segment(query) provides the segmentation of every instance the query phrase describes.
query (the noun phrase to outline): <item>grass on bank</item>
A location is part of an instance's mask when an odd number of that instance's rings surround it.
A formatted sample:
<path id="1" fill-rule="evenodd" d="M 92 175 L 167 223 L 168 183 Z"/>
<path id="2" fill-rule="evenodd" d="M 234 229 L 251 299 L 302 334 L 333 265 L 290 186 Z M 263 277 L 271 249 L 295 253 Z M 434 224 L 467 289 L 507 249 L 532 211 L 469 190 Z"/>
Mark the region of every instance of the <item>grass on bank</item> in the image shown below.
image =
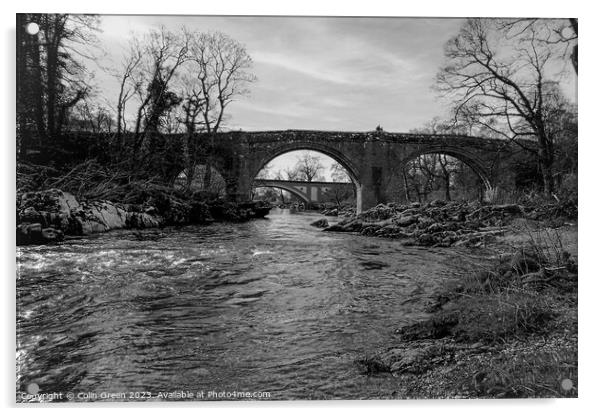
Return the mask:
<path id="1" fill-rule="evenodd" d="M 512 254 L 502 254 L 493 265 L 464 276 L 460 282 L 454 281 L 440 291 L 432 309 L 434 313 L 429 319 L 401 328 L 397 332 L 400 342 L 396 348 L 431 350 L 436 352 L 421 359 L 418 373 L 393 372 L 400 380 L 400 397 L 428 398 L 447 397 L 577 397 L 577 266 L 575 257 L 568 253 L 561 231 L 540 227 L 525 227 L 522 231 L 520 247 L 512 247 Z M 357 361 L 367 374 L 389 372 L 394 367 L 381 355 L 363 358 Z"/>

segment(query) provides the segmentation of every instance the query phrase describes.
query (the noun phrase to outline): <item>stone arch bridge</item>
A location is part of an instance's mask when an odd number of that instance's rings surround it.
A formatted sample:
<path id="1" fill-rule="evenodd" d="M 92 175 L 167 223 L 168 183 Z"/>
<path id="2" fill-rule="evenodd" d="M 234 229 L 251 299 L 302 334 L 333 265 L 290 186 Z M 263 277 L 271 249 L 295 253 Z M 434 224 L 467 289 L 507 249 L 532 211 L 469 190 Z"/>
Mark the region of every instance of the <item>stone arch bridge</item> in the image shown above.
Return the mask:
<path id="1" fill-rule="evenodd" d="M 515 185 L 515 167 L 517 163 L 532 163 L 530 153 L 511 141 L 458 135 L 389 133 L 380 131 L 368 132 L 346 132 L 287 130 L 283 131 L 249 132 L 227 132 L 201 137 L 194 142 L 202 143 L 208 162 L 221 173 L 226 183 L 226 192 L 232 200 L 246 200 L 250 197 L 256 175 L 269 161 L 282 154 L 296 150 L 314 150 L 330 156 L 347 170 L 355 187 L 358 212 L 389 201 L 389 189 L 401 180 L 399 175 L 406 163 L 422 154 L 437 153 L 446 154 L 456 158 L 469 165 L 480 178 L 488 196 L 500 189 L 513 189 Z M 185 166 L 174 166 L 173 173 L 174 178 L 183 170 Z M 523 145 L 530 145 L 534 142 L 524 141 Z"/>

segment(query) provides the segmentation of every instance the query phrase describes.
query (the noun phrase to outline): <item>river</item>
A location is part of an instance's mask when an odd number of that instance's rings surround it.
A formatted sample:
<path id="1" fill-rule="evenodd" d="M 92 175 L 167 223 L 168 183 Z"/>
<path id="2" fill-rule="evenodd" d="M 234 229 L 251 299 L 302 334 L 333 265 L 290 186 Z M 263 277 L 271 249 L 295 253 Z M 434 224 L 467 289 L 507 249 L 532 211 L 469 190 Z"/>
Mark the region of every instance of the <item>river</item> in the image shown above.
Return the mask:
<path id="1" fill-rule="evenodd" d="M 396 241 L 342 233 L 326 233 L 308 225 L 320 215 L 306 213 L 293 215 L 287 212 L 274 212 L 265 219 L 239 224 L 222 224 L 136 231 L 122 230 L 70 240 L 51 246 L 30 246 L 17 248 L 17 391 L 36 383 L 42 392 L 150 392 L 155 399 L 158 392 L 187 391 L 269 392 L 271 400 L 304 399 L 351 399 L 395 397 L 397 380 L 390 375 L 366 376 L 353 361 L 392 344 L 394 329 L 424 317 L 427 298 L 437 286 L 457 273 L 470 256 L 457 250 L 401 247 Z"/>

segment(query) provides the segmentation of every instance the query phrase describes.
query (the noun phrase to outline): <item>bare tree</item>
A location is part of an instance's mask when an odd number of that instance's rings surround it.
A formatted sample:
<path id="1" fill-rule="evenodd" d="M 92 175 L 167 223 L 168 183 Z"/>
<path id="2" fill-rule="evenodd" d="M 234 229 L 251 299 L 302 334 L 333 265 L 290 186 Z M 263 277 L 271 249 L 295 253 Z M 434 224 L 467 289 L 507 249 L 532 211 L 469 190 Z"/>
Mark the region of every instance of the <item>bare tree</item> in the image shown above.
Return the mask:
<path id="1" fill-rule="evenodd" d="M 47 112 L 47 129 L 50 136 L 60 134 L 67 112 L 88 94 L 90 88 L 85 78 L 86 68 L 73 55 L 78 54 L 83 54 L 83 48 L 75 48 L 74 45 L 88 44 L 93 35 L 89 30 L 97 25 L 97 20 L 94 16 L 59 14 L 45 14 L 40 16 L 43 40 L 45 46 L 46 64 Z"/>
<path id="2" fill-rule="evenodd" d="M 87 98 L 76 105 L 70 115 L 66 123 L 70 130 L 75 131 L 89 131 L 93 133 L 99 133 L 103 132 L 108 133 L 112 133 L 113 124 L 114 120 L 108 108 L 90 101 Z"/>
<path id="3" fill-rule="evenodd" d="M 135 151 L 142 148 L 141 156 L 152 155 L 163 142 L 157 132 L 175 132 L 184 130 L 185 134 L 182 138 L 181 147 L 186 168 L 186 178 L 196 178 L 195 170 L 200 161 L 200 153 L 207 143 L 194 143 L 198 138 L 197 133 L 207 133 L 212 142 L 212 134 L 220 130 L 226 117 L 226 108 L 237 97 L 247 93 L 246 85 L 256 79 L 248 71 L 252 62 L 244 47 L 226 35 L 219 33 L 201 33 L 191 31 L 184 27 L 176 33 L 163 27 L 152 30 L 141 39 L 135 37 L 131 40 L 129 51 L 123 62 L 123 67 L 119 74 L 120 90 L 117 100 L 117 123 L 118 137 L 123 132 L 126 121 L 126 104 L 133 97 L 137 99 L 138 105 L 134 115 Z M 211 182 L 212 169 L 205 169 L 205 182 L 208 187 Z M 212 162 L 207 157 L 203 164 L 211 166 Z"/>
<path id="4" fill-rule="evenodd" d="M 440 179 L 443 181 L 445 193 L 445 198 L 447 201 L 451 201 L 451 191 L 453 168 L 453 164 L 449 159 L 448 161 L 447 155 L 441 154 L 436 154 L 438 165 L 438 169 L 435 170 L 434 175 L 435 177 Z"/>
<path id="5" fill-rule="evenodd" d="M 296 181 L 303 180 L 302 175 L 300 171 L 297 166 L 291 168 L 289 167 L 285 168 L 283 171 L 279 171 L 277 175 L 278 177 L 277 179 L 283 180 Z"/>
<path id="6" fill-rule="evenodd" d="M 187 69 L 192 76 L 187 77 L 184 86 L 185 107 L 184 107 L 187 129 L 190 135 L 199 127 L 200 131 L 208 134 L 211 144 L 214 139 L 213 134 L 219 131 L 225 118 L 225 112 L 230 103 L 240 96 L 246 95 L 249 91 L 246 86 L 256 79 L 249 71 L 252 65 L 252 60 L 243 45 L 225 34 L 218 32 L 207 33 L 187 32 L 190 42 L 190 61 L 187 65 Z M 211 183 L 211 169 L 206 169 L 206 183 Z M 190 148 L 188 154 L 194 153 Z M 211 164 L 211 160 L 207 160 L 207 164 Z M 188 146 L 194 146 L 191 141 Z M 196 122 L 199 117 L 201 122 Z"/>
<path id="7" fill-rule="evenodd" d="M 337 163 L 333 163 L 330 168 L 332 181 L 335 182 L 351 182 L 351 179 L 347 171 L 341 164 Z"/>
<path id="8" fill-rule="evenodd" d="M 244 46 L 227 35 L 220 32 L 204 33 L 190 32 L 190 50 L 191 60 L 189 67 L 196 78 L 196 82 L 188 85 L 190 93 L 197 98 L 196 105 L 199 109 L 203 122 L 203 130 L 208 133 L 218 132 L 222 124 L 227 106 L 239 96 L 245 95 L 249 92 L 247 85 L 257 79 L 249 71 L 252 66 L 252 60 Z"/>
<path id="9" fill-rule="evenodd" d="M 173 33 L 163 27 L 153 30 L 145 36 L 139 48 L 133 47 L 139 49 L 144 59 L 134 79 L 140 99 L 136 120 L 135 133 L 139 134 L 144 123 L 144 132 L 158 130 L 162 116 L 174 105 L 178 103 L 177 96 L 169 89 L 176 72 L 185 61 L 189 60 L 189 39 L 188 32 L 182 29 L 180 33 Z"/>
<path id="10" fill-rule="evenodd" d="M 576 74 L 578 71 L 578 45 L 576 41 L 573 46 L 572 52 L 571 55 L 571 61 L 572 61 Z M 578 36 L 578 20 L 575 18 L 570 18 L 569 21 L 573 30 L 574 36 L 574 40 L 576 40 Z"/>
<path id="11" fill-rule="evenodd" d="M 553 140 L 545 122 L 545 108 L 548 103 L 548 88 L 549 82 L 545 77 L 547 66 L 555 56 L 553 46 L 539 41 L 538 26 L 532 25 L 521 34 L 515 36 L 508 42 L 508 27 L 501 21 L 494 19 L 469 19 L 459 33 L 447 43 L 445 50 L 447 65 L 438 72 L 437 82 L 439 89 L 454 100 L 455 114 L 459 118 L 464 114 L 470 114 L 474 122 L 491 130 L 502 136 L 512 140 L 523 138 L 535 138 L 538 146 L 526 146 L 518 142 L 526 151 L 533 152 L 537 157 L 539 168 L 542 174 L 545 193 L 551 195 L 554 189 L 552 169 L 554 158 Z"/>
<path id="12" fill-rule="evenodd" d="M 564 19 L 558 19 L 521 18 L 517 19 L 509 19 L 500 25 L 507 31 L 509 38 L 522 35 L 526 31 L 532 29 L 537 26 L 536 31 L 538 34 L 538 41 L 550 45 L 564 45 L 562 53 L 564 57 L 568 56 L 576 73 L 578 73 L 578 19 L 574 18 Z"/>
<path id="13" fill-rule="evenodd" d="M 17 19 L 20 23 L 18 39 L 19 43 L 17 60 L 18 67 L 17 114 L 20 130 L 35 131 L 39 144 L 50 142 L 60 135 L 72 109 L 89 94 L 91 89 L 89 72 L 82 62 L 81 58 L 89 58 L 88 51 L 89 45 L 94 43 L 95 32 L 98 28 L 98 17 L 90 15 L 48 14 L 20 14 Z M 25 22 L 37 23 L 40 29 L 39 33 L 32 35 L 25 33 Z M 35 126 L 34 130 L 29 126 Z"/>
<path id="14" fill-rule="evenodd" d="M 114 74 L 120 79 L 120 88 L 117 103 L 116 114 L 117 112 L 117 123 L 116 121 L 117 137 L 118 141 L 121 142 L 122 133 L 126 128 L 125 114 L 127 102 L 133 97 L 136 91 L 140 90 L 141 86 L 139 80 L 135 80 L 134 76 L 143 58 L 141 49 L 139 43 L 134 40 L 130 44 L 129 54 L 123 60 L 121 74 Z"/>
<path id="15" fill-rule="evenodd" d="M 294 168 L 299 172 L 300 180 L 311 182 L 315 180 L 320 180 L 320 173 L 324 171 L 324 167 L 319 156 L 314 156 L 309 152 L 305 152 L 297 158 L 297 162 Z"/>
<path id="16" fill-rule="evenodd" d="M 184 86 L 182 94 L 183 98 L 182 108 L 183 116 L 180 116 L 180 120 L 183 124 L 185 128 L 185 134 L 182 139 L 183 141 L 183 154 L 188 178 L 194 177 L 196 167 L 198 160 L 198 147 L 194 142 L 194 135 L 200 122 L 197 120 L 200 115 L 203 108 L 204 98 L 200 89 L 194 87 L 195 83 L 194 79 L 185 75 L 182 78 L 182 83 Z M 208 183 L 212 182 L 210 177 Z M 190 187 L 190 180 L 188 186 Z"/>
<path id="17" fill-rule="evenodd" d="M 425 170 L 428 171 L 425 167 L 423 160 L 423 156 L 412 160 L 403 168 L 403 176 L 407 201 L 412 200 L 412 191 L 413 191 L 418 202 L 422 202 L 427 196 L 430 191 L 431 177 L 425 174 Z"/>

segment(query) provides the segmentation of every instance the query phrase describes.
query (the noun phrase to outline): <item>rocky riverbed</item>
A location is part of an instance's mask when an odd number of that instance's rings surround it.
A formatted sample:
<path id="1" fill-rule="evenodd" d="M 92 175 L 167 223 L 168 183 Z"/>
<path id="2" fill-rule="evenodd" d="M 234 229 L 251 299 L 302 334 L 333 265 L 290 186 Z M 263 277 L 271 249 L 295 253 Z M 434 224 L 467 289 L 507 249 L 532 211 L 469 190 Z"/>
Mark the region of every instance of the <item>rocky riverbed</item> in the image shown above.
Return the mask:
<path id="1" fill-rule="evenodd" d="M 28 192 L 21 195 L 17 200 L 16 220 L 17 218 L 16 239 L 17 245 L 40 244 L 62 241 L 65 236 L 87 235 L 117 229 L 130 228 L 139 229 L 175 225 L 204 224 L 216 221 L 241 221 L 264 216 L 269 212 L 269 208 L 258 202 L 236 203 L 221 201 L 183 200 L 164 194 L 158 194 L 151 197 L 143 204 L 123 204 L 105 200 L 93 201 L 79 201 L 71 194 L 58 189 L 50 189 L 42 191 Z"/>
<path id="2" fill-rule="evenodd" d="M 391 238 L 401 240 L 401 245 L 412 246 L 427 246 L 440 247 L 461 246 L 480 247 L 508 231 L 508 225 L 518 218 L 536 221 L 563 221 L 563 218 L 576 216 L 576 206 L 561 204 L 526 205 L 514 204 L 493 205 L 476 202 L 465 203 L 436 200 L 426 204 L 381 204 L 358 215 L 346 215 L 337 223 L 330 225 L 325 221 L 315 225 L 327 231 L 354 232 L 364 235 Z"/>

